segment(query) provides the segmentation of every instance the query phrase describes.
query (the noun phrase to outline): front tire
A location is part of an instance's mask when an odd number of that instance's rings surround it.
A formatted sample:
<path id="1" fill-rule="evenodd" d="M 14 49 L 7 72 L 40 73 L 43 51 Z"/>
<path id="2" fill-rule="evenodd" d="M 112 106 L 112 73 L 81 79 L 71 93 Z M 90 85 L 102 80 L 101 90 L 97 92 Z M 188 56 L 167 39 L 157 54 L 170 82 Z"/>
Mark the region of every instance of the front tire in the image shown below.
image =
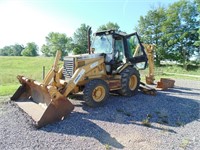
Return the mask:
<path id="1" fill-rule="evenodd" d="M 139 72 L 136 68 L 130 67 L 128 67 L 122 71 L 121 74 L 121 90 L 120 88 L 119 93 L 123 96 L 132 96 L 137 94 L 138 92 L 140 81 L 140 76 Z"/>
<path id="2" fill-rule="evenodd" d="M 94 79 L 90 81 L 86 84 L 86 85 L 83 92 L 84 93 L 83 98 L 87 105 L 91 107 L 96 107 L 102 105 L 108 97 L 109 95 L 109 89 L 108 85 L 104 80 L 98 79 Z"/>

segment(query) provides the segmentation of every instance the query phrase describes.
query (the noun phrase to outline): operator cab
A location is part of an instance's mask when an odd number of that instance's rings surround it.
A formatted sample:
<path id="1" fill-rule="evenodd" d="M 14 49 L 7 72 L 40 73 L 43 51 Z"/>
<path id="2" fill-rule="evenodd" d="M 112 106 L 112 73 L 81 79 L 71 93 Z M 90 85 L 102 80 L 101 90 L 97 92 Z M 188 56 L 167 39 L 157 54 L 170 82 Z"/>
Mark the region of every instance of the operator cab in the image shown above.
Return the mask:
<path id="1" fill-rule="evenodd" d="M 135 66 L 139 69 L 143 69 L 146 67 L 147 59 L 146 54 L 138 36 L 136 32 L 131 34 L 127 34 L 123 32 L 119 32 L 114 30 L 105 30 L 107 31 L 103 31 L 95 33 L 92 40 L 93 41 L 91 47 L 91 52 L 97 54 L 101 54 L 105 56 L 105 59 L 106 69 L 108 73 L 111 73 L 119 67 L 125 64 L 130 62 L 131 64 Z"/>

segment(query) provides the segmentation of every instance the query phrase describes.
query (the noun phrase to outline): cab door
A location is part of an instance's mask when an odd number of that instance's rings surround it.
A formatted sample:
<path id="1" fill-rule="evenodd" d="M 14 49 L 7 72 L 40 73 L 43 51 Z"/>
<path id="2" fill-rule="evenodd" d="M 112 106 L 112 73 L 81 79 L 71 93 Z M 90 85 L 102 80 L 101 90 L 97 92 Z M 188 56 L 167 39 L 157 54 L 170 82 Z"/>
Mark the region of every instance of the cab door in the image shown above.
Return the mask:
<path id="1" fill-rule="evenodd" d="M 148 59 L 147 58 L 144 48 L 141 42 L 137 33 L 136 31 L 135 33 L 134 33 L 127 35 L 126 35 L 125 39 L 126 43 L 125 45 L 126 49 L 125 53 L 126 57 L 128 60 L 129 61 L 139 69 L 145 69 L 147 64 Z"/>

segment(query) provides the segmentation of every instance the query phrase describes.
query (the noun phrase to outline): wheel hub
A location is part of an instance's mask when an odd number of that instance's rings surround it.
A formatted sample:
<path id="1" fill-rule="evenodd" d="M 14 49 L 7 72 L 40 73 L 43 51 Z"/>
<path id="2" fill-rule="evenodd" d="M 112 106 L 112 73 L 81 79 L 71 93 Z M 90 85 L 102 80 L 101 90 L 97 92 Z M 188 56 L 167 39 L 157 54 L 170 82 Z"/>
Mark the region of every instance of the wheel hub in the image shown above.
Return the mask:
<path id="1" fill-rule="evenodd" d="M 130 90 L 134 90 L 136 88 L 137 84 L 137 77 L 134 75 L 133 74 L 130 78 L 129 82 L 129 86 Z"/>
<path id="2" fill-rule="evenodd" d="M 94 101 L 98 102 L 102 101 L 105 96 L 105 92 L 106 93 L 104 88 L 101 86 L 97 86 L 93 91 L 92 96 L 94 100 Z"/>

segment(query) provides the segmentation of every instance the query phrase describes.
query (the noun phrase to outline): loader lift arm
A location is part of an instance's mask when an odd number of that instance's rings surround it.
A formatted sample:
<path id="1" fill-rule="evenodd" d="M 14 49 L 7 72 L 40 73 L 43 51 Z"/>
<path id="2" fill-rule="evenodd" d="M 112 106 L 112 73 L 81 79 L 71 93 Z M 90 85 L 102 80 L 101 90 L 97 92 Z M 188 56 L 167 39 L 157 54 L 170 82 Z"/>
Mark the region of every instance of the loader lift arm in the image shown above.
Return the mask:
<path id="1" fill-rule="evenodd" d="M 23 76 L 19 76 L 17 77 L 20 83 L 22 84 L 14 94 L 11 98 L 11 100 L 15 101 L 18 106 L 24 111 L 31 116 L 36 123 L 36 127 L 39 128 L 44 126 L 48 124 L 62 119 L 66 117 L 74 108 L 73 104 L 62 95 L 54 85 L 61 85 L 57 77 L 58 77 L 60 72 L 58 67 L 58 63 L 61 56 L 61 52 L 57 51 L 54 63 L 51 70 L 49 71 L 44 80 L 41 84 L 35 80 L 29 79 Z"/>
<path id="2" fill-rule="evenodd" d="M 61 51 L 57 51 L 54 63 L 51 70 L 48 73 L 42 83 L 40 83 L 34 80 L 27 78 L 23 76 L 18 76 L 18 81 L 22 84 L 19 88 L 10 99 L 16 101 L 16 104 L 31 116 L 36 122 L 36 126 L 39 128 L 56 121 L 61 120 L 67 116 L 74 108 L 74 105 L 66 98 L 69 94 L 79 82 L 85 80 L 86 74 L 104 62 L 104 57 L 100 57 L 94 61 L 83 66 L 77 69 L 70 80 L 66 83 L 67 82 L 61 83 L 60 75 L 62 68 L 59 71 L 58 63 L 61 55 Z"/>
<path id="3" fill-rule="evenodd" d="M 57 75 L 59 69 L 58 64 L 59 61 L 61 57 L 61 51 L 57 51 L 53 65 L 51 69 L 50 71 L 49 69 L 49 71 L 45 77 L 42 83 L 43 85 L 44 83 L 44 87 L 45 86 L 49 85 L 51 81 L 53 78 L 56 79 L 55 76 L 56 75 Z M 59 83 L 58 80 L 55 82 Z"/>
<path id="4" fill-rule="evenodd" d="M 78 83 L 79 82 L 83 81 L 86 77 L 86 74 L 92 70 L 96 67 L 97 67 L 101 64 L 104 63 L 104 58 L 102 57 L 92 62 L 81 67 L 76 70 L 71 79 L 68 83 L 65 88 L 66 89 L 64 93 L 63 94 L 66 98 L 68 95 L 74 88 Z"/>

